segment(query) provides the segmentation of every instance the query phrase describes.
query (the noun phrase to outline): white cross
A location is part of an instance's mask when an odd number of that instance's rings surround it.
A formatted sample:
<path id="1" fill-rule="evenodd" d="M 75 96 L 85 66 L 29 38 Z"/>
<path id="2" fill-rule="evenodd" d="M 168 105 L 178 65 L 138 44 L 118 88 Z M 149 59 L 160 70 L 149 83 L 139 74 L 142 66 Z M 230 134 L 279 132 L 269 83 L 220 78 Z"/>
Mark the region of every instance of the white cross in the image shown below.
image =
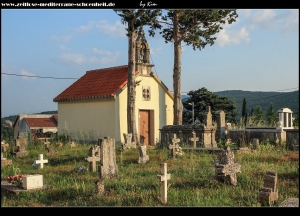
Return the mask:
<path id="1" fill-rule="evenodd" d="M 45 159 L 43 159 L 43 154 L 39 154 L 38 159 L 39 160 L 35 160 L 35 163 L 39 165 L 39 168 L 43 168 L 44 163 L 48 163 L 48 159 L 43 160 Z"/>
<path id="2" fill-rule="evenodd" d="M 158 175 L 157 177 L 158 179 L 161 183 L 161 200 L 163 204 L 167 203 L 167 179 L 168 181 L 171 177 L 171 174 L 167 174 L 167 163 L 162 163 L 160 164 L 161 168 L 161 174 L 163 175 Z"/>

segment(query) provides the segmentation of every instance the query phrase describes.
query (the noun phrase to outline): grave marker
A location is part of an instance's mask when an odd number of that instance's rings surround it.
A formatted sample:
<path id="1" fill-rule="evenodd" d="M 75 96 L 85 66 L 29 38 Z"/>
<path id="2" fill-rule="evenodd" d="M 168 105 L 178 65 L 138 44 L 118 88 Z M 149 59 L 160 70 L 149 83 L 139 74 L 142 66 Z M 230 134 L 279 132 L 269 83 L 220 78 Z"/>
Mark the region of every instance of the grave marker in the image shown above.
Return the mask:
<path id="1" fill-rule="evenodd" d="M 276 188 L 277 180 L 277 172 L 266 171 L 266 175 L 265 175 L 263 188 L 260 189 L 259 198 L 259 202 L 263 205 L 270 205 L 277 201 L 278 197 L 278 189 Z"/>
<path id="2" fill-rule="evenodd" d="M 196 142 L 199 141 L 199 137 L 196 137 L 196 133 L 193 131 L 192 132 L 193 136 L 194 137 L 190 138 L 190 141 L 194 142 L 193 143 L 193 147 L 196 148 Z"/>
<path id="3" fill-rule="evenodd" d="M 40 174 L 36 174 L 32 175 L 28 175 L 23 177 L 23 180 L 22 185 L 23 189 L 27 190 L 31 189 L 42 188 L 43 186 L 43 176 Z"/>
<path id="4" fill-rule="evenodd" d="M 39 154 L 38 159 L 39 160 L 35 160 L 35 164 L 37 164 L 39 168 L 43 168 L 44 164 L 44 163 L 48 163 L 48 159 L 43 159 L 43 154 Z"/>
<path id="5" fill-rule="evenodd" d="M 2 141 L 1 142 L 1 152 L 6 152 L 9 146 L 8 142 L 7 144 L 4 140 Z"/>
<path id="6" fill-rule="evenodd" d="M 99 172 L 99 176 L 101 180 L 110 179 L 116 178 L 118 175 L 118 168 L 116 162 L 115 140 L 114 138 L 104 137 L 104 139 L 98 139 L 98 143 L 100 147 L 100 156 L 101 162 L 100 160 L 100 165 L 98 168 Z"/>
<path id="7" fill-rule="evenodd" d="M 12 164 L 12 160 L 7 160 L 7 159 L 3 157 L 3 153 L 1 151 L 1 166 L 5 166 L 10 165 Z"/>
<path id="8" fill-rule="evenodd" d="M 20 136 L 18 137 L 20 138 L 16 139 L 16 146 L 17 148 L 15 152 L 13 153 L 17 156 L 15 157 L 20 157 L 27 156 L 28 154 L 28 150 L 27 152 L 25 148 L 28 143 L 27 142 L 27 138 L 23 137 L 25 136 Z"/>
<path id="9" fill-rule="evenodd" d="M 96 145 L 95 145 L 91 147 L 89 151 L 89 157 L 88 157 L 84 159 L 88 161 L 89 163 L 90 161 L 90 170 L 92 170 L 92 172 L 96 172 L 96 163 L 99 162 L 100 162 L 100 146 Z"/>
<path id="10" fill-rule="evenodd" d="M 149 161 L 149 157 L 146 152 L 147 148 L 147 146 L 145 145 L 141 146 L 139 146 L 140 157 L 139 158 L 138 163 L 145 163 Z"/>
<path id="11" fill-rule="evenodd" d="M 176 151 L 179 146 L 177 143 L 181 140 L 175 136 L 177 135 L 175 133 L 174 136 L 172 140 L 172 144 L 169 145 L 169 149 L 171 150 L 171 157 L 175 158 L 176 156 Z"/>
<path id="12" fill-rule="evenodd" d="M 165 204 L 167 203 L 167 179 L 168 181 L 171 177 L 171 174 L 167 174 L 167 163 L 161 163 L 160 165 L 161 171 L 161 175 L 156 176 L 161 183 L 161 202 Z"/>
<path id="13" fill-rule="evenodd" d="M 241 165 L 235 162 L 234 161 L 234 155 L 229 146 L 228 145 L 227 150 L 222 150 L 218 155 L 218 157 L 219 163 L 215 165 L 215 167 L 216 179 L 224 182 L 228 184 L 236 185 L 237 183 L 236 173 L 239 172 L 240 174 L 241 170 Z"/>

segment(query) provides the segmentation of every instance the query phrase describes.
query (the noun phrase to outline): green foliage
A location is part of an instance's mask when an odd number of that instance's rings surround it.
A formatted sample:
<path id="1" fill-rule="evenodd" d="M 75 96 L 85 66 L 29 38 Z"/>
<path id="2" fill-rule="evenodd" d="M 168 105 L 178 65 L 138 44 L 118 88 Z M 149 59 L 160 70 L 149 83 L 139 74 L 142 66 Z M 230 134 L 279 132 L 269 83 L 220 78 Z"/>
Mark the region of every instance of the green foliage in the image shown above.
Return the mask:
<path id="1" fill-rule="evenodd" d="M 276 124 L 279 120 L 278 113 L 275 111 L 273 103 L 270 103 L 270 105 L 267 112 L 267 122 L 269 126 L 276 126 Z"/>
<path id="2" fill-rule="evenodd" d="M 184 124 L 188 124 L 192 123 L 192 108 L 189 104 L 189 103 L 194 102 L 194 118 L 199 120 L 199 121 L 203 123 L 207 105 L 208 106 L 210 106 L 212 114 L 216 111 L 223 110 L 225 113 L 226 117 L 226 121 L 229 122 L 236 124 L 237 122 L 236 116 L 237 116 L 235 103 L 227 98 L 228 97 L 220 97 L 217 95 L 209 91 L 205 88 L 204 87 L 195 91 L 191 91 L 187 94 L 190 96 L 187 100 L 183 102 L 184 109 L 183 114 L 183 122 Z"/>
<path id="3" fill-rule="evenodd" d="M 247 115 L 248 117 L 247 109 L 247 105 L 245 97 L 243 100 L 242 111 L 242 117 L 244 125 L 246 126 L 247 122 Z"/>
<path id="4" fill-rule="evenodd" d="M 257 127 L 258 126 L 264 125 L 265 121 L 265 114 L 261 107 L 261 106 L 258 105 L 254 110 L 254 115 L 252 116 L 254 121 L 254 123 Z"/>

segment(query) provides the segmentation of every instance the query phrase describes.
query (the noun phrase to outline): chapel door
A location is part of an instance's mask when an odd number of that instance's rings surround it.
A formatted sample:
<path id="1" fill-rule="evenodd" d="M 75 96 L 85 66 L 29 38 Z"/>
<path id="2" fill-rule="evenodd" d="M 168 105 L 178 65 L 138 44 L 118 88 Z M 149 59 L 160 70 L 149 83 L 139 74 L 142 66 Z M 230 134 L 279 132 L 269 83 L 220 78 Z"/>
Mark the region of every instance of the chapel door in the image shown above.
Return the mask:
<path id="1" fill-rule="evenodd" d="M 148 110 L 139 110 L 139 116 L 140 138 L 140 142 L 143 143 L 142 140 L 142 135 L 144 139 L 144 144 L 147 145 L 149 144 L 150 136 L 150 111 Z"/>

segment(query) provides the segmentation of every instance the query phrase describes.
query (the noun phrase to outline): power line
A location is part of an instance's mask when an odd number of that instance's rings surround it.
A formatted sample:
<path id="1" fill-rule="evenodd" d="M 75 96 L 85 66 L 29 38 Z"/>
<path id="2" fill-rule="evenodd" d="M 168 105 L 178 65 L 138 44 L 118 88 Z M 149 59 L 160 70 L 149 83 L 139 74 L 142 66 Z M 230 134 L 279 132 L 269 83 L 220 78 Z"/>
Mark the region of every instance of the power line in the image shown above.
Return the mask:
<path id="1" fill-rule="evenodd" d="M 28 77 L 43 78 L 58 79 L 79 79 L 77 78 L 64 78 L 50 77 L 35 76 L 27 75 L 13 74 L 9 73 L 0 73 L 3 74 L 8 75 L 21 76 Z"/>

